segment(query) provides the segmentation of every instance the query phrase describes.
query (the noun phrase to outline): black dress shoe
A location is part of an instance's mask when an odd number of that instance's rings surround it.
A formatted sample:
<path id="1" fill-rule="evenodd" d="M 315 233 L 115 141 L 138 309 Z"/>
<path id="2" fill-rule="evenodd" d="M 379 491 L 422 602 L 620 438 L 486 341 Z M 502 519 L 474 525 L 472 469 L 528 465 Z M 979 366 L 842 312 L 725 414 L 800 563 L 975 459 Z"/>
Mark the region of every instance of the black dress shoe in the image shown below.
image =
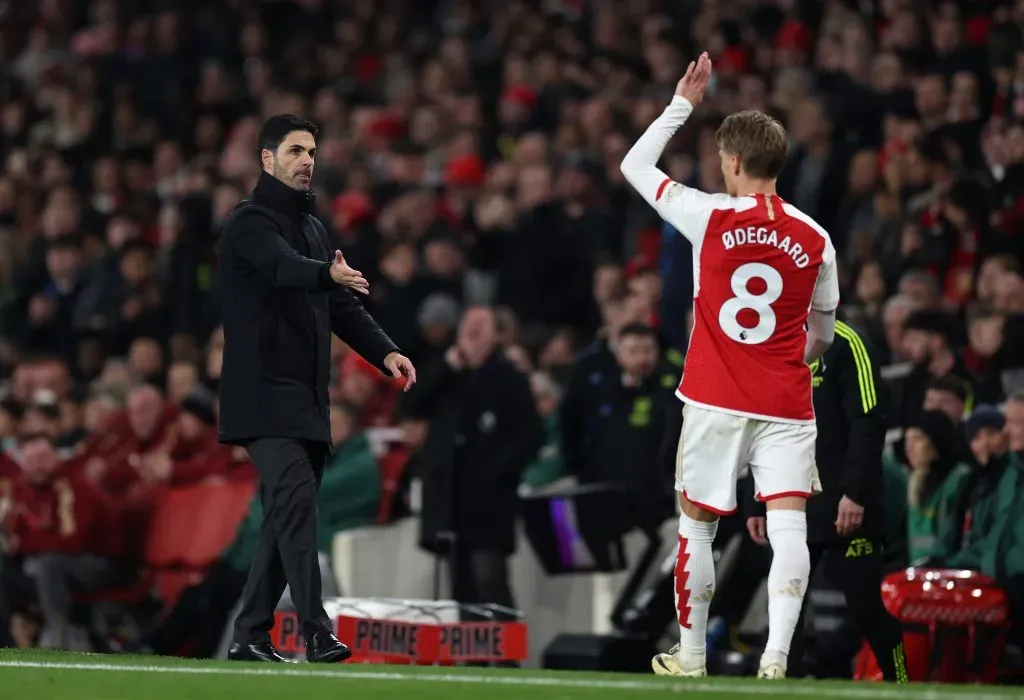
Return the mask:
<path id="1" fill-rule="evenodd" d="M 228 659 L 234 661 L 265 662 L 286 662 L 286 659 L 280 655 L 273 645 L 269 643 L 243 644 L 235 642 L 231 646 L 228 653 Z"/>
<path id="2" fill-rule="evenodd" d="M 313 663 L 332 663 L 345 661 L 353 654 L 348 646 L 341 642 L 332 633 L 320 631 L 315 633 L 311 639 L 307 640 L 306 649 L 307 661 Z"/>

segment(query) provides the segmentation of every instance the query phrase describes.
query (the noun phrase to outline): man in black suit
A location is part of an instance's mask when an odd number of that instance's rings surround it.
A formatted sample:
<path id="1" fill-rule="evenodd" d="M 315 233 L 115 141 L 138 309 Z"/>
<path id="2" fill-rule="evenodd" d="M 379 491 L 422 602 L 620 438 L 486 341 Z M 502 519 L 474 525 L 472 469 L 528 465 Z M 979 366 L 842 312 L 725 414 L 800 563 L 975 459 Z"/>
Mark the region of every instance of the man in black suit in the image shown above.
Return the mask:
<path id="1" fill-rule="evenodd" d="M 276 115 L 266 121 L 258 138 L 263 171 L 251 197 L 242 201 L 227 217 L 220 243 L 220 274 L 225 342 L 220 392 L 220 442 L 245 446 L 260 475 L 260 493 L 264 517 L 229 656 L 233 660 L 283 661 L 268 639 L 275 608 L 289 583 L 306 641 L 307 660 L 321 662 L 342 661 L 351 651 L 333 636 L 332 625 L 323 608 L 316 540 L 316 495 L 331 446 L 328 397 L 331 331 L 377 367 L 396 378 L 405 377 L 407 390 L 415 381 L 415 368 L 362 306 L 354 292 L 366 294 L 369 286 L 362 274 L 348 266 L 339 250 L 331 254 L 326 230 L 314 214 L 315 196 L 310 187 L 316 149 L 317 126 L 294 115 Z"/>

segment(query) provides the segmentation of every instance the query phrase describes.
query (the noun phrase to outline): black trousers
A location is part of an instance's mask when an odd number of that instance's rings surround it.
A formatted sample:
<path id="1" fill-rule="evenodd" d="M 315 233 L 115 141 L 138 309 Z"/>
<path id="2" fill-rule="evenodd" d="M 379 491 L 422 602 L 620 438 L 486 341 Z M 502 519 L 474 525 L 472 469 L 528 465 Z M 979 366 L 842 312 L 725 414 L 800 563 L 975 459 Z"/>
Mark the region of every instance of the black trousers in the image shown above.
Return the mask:
<path id="1" fill-rule="evenodd" d="M 452 578 L 452 597 L 461 604 L 494 604 L 510 608 L 514 607 L 509 578 L 507 555 L 498 549 L 457 547 L 450 556 L 450 563 Z M 471 610 L 462 613 L 462 618 L 467 621 L 487 619 Z"/>
<path id="2" fill-rule="evenodd" d="M 809 547 L 812 573 L 821 564 L 826 579 L 845 594 L 848 614 L 839 628 L 817 639 L 813 655 L 816 661 L 814 672 L 817 677 L 849 678 L 851 674 L 851 661 L 859 649 L 861 639 L 867 638 L 886 680 L 906 682 L 906 664 L 902 642 L 902 628 L 898 621 L 888 613 L 881 600 L 881 584 L 883 577 L 882 546 L 878 539 L 853 537 L 832 543 L 811 543 Z M 806 674 L 804 658 L 806 649 L 805 618 L 807 603 L 806 597 L 790 648 L 788 675 L 795 678 Z"/>
<path id="3" fill-rule="evenodd" d="M 0 648 L 14 647 L 14 640 L 11 634 L 11 626 L 13 614 L 18 611 L 18 602 L 34 601 L 35 596 L 33 581 L 23 572 L 23 558 L 6 555 L 0 555 Z"/>
<path id="4" fill-rule="evenodd" d="M 328 444 L 285 438 L 260 438 L 247 444 L 246 448 L 259 473 L 263 520 L 249 576 L 242 593 L 242 606 L 234 627 L 234 641 L 248 644 L 269 642 L 269 631 L 273 628 L 275 610 L 288 584 L 303 633 L 308 642 L 317 631 L 334 631 L 322 604 L 322 592 L 317 543 L 317 518 L 316 499 L 328 453 Z"/>
<path id="5" fill-rule="evenodd" d="M 493 604 L 512 609 L 515 608 L 510 585 L 507 554 L 499 549 L 481 548 L 468 548 L 456 546 L 449 558 L 452 577 L 452 597 L 461 604 L 470 605 L 476 604 L 480 605 Z M 493 618 L 483 610 L 475 610 L 471 607 L 460 610 L 460 619 L 466 622 L 485 621 Z M 510 621 L 516 619 L 511 615 L 505 615 L 499 612 L 494 615 L 496 619 Z M 499 662 L 494 665 L 504 667 L 519 667 L 519 662 Z M 485 662 L 474 662 L 466 665 L 475 666 L 490 666 Z"/>

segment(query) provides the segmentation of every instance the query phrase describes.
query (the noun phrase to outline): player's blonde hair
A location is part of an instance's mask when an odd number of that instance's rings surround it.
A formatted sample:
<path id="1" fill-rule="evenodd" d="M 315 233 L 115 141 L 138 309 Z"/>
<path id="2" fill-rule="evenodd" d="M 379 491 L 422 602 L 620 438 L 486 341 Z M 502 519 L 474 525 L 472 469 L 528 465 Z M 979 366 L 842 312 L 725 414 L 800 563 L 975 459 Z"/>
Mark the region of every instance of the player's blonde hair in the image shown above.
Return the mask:
<path id="1" fill-rule="evenodd" d="M 777 179 L 785 163 L 787 147 L 786 131 L 780 122 L 760 111 L 742 111 L 728 116 L 719 127 L 715 136 L 717 145 L 721 151 L 738 157 L 747 176 L 759 179 Z"/>

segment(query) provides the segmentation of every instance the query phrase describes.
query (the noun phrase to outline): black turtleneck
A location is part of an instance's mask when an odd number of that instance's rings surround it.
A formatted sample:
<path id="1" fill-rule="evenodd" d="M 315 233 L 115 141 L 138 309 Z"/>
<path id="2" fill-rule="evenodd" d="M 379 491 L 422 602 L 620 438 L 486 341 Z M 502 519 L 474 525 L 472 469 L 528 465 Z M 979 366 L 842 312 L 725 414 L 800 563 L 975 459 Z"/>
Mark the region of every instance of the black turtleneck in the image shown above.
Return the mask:
<path id="1" fill-rule="evenodd" d="M 286 216 L 297 224 L 300 235 L 288 241 L 299 253 L 306 257 L 317 259 L 313 243 L 303 229 L 302 222 L 305 215 L 311 215 L 315 212 L 316 194 L 311 189 L 295 190 L 264 170 L 260 175 L 252 197 L 254 202 L 267 207 Z M 330 262 L 325 264 L 319 275 L 323 286 L 329 289 L 333 284 L 330 275 Z"/>
<path id="2" fill-rule="evenodd" d="M 311 189 L 295 190 L 263 170 L 253 191 L 253 199 L 258 203 L 269 207 L 296 220 L 300 220 L 304 214 L 311 214 L 315 211 L 316 194 Z"/>

